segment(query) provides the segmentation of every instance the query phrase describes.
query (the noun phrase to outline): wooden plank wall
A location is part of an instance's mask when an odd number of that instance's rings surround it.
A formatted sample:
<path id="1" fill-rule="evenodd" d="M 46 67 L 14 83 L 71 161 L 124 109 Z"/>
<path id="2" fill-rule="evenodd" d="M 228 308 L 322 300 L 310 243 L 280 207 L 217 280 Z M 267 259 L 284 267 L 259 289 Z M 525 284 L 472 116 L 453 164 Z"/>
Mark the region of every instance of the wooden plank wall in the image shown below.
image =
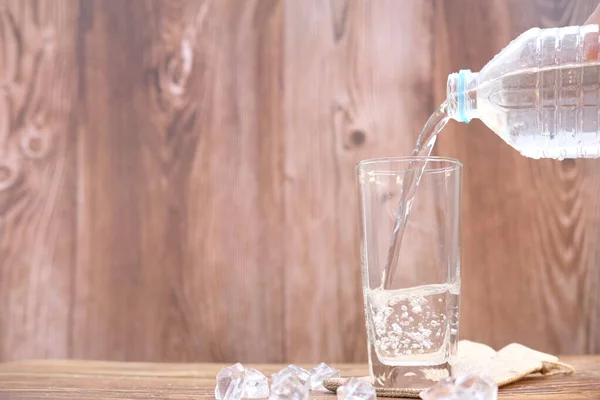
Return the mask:
<path id="1" fill-rule="evenodd" d="M 584 0 L 375 0 L 0 0 L 0 360 L 53 357 L 153 361 L 366 361 L 366 351 L 359 269 L 359 249 L 354 164 L 363 158 L 408 155 L 421 125 L 444 97 L 446 76 L 461 68 L 479 69 L 516 35 L 533 26 L 547 27 L 582 23 L 599 2 Z M 597 160 L 537 161 L 522 158 L 476 120 L 468 125 L 448 124 L 435 153 L 464 161 L 463 210 L 463 286 L 461 336 L 498 347 L 516 341 L 550 352 L 578 354 L 600 352 L 600 195 L 600 165 Z"/>

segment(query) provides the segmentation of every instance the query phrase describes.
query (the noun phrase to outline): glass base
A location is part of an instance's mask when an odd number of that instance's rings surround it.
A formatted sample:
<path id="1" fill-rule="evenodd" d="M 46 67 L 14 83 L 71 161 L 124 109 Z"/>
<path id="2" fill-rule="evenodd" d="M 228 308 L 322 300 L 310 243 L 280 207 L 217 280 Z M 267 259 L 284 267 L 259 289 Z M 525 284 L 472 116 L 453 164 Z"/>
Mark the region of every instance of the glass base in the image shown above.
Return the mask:
<path id="1" fill-rule="evenodd" d="M 440 379 L 451 376 L 451 365 L 447 362 L 441 364 L 431 365 L 405 365 L 393 366 L 382 364 L 378 362 L 372 362 L 371 371 L 374 384 L 374 387 L 391 388 L 413 388 L 426 389 L 436 384 Z"/>

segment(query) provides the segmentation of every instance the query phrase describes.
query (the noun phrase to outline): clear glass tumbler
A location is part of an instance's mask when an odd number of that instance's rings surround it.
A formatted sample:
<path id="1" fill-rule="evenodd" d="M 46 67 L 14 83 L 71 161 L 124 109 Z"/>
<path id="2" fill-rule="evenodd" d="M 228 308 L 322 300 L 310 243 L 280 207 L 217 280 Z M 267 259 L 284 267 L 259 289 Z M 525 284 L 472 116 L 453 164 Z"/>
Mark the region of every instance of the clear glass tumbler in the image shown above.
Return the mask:
<path id="1" fill-rule="evenodd" d="M 361 161 L 357 168 L 361 205 L 362 245 L 361 249 L 362 275 L 369 354 L 370 370 L 375 387 L 402 388 L 424 388 L 449 375 L 458 340 L 460 284 L 460 208 L 461 164 L 457 160 L 434 157 L 404 157 Z M 400 251 L 393 279 L 383 288 L 383 280 L 403 182 L 411 165 L 411 173 L 424 168 L 400 246 Z"/>

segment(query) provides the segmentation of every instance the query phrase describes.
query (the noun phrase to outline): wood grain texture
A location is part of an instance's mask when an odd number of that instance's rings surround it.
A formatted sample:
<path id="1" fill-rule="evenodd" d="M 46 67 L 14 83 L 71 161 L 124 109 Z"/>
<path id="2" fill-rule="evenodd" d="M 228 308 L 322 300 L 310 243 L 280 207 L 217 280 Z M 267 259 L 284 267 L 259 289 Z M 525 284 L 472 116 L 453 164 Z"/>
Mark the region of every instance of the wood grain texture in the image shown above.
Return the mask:
<path id="1" fill-rule="evenodd" d="M 355 190 L 355 165 L 360 159 L 386 154 L 391 147 L 404 154 L 416 139 L 407 132 L 417 132 L 418 128 L 412 117 L 418 116 L 425 120 L 431 106 L 428 95 L 417 97 L 430 73 L 429 56 L 411 63 L 404 63 L 405 58 L 428 47 L 430 37 L 419 35 L 421 25 L 429 22 L 431 8 L 428 3 L 387 1 L 369 2 L 356 1 L 300 2 L 291 0 L 286 3 L 285 81 L 285 149 L 286 264 L 286 340 L 287 358 L 294 360 L 315 360 L 327 353 L 327 359 L 357 361 L 366 359 L 366 351 L 360 280 L 357 196 Z M 401 42 L 398 38 L 413 34 L 415 39 L 412 43 Z M 303 28 L 309 20 L 308 30 Z"/>
<path id="2" fill-rule="evenodd" d="M 0 359 L 36 357 L 63 357 L 69 353 L 74 255 L 75 217 L 73 210 L 75 197 L 74 116 L 75 85 L 71 78 L 77 69 L 74 58 L 77 6 L 68 1 L 31 1 L 26 4 L 16 1 L 0 1 L 0 308 Z"/>
<path id="3" fill-rule="evenodd" d="M 277 67 L 280 15 L 278 2 L 257 2 L 163 1 L 135 3 L 125 0 L 107 7 L 103 1 L 86 2 L 82 65 L 86 65 L 82 91 L 85 118 L 80 130 L 79 162 L 78 281 L 76 303 L 74 356 L 129 360 L 247 359 L 272 360 L 282 359 L 281 262 L 277 250 L 280 239 L 280 145 Z"/>
<path id="4" fill-rule="evenodd" d="M 204 73 L 201 85 L 189 90 L 205 94 L 199 112 L 199 125 L 195 132 L 199 137 L 189 183 L 187 220 L 190 227 L 187 264 L 182 276 L 190 307 L 189 314 L 197 319 L 188 334 L 206 349 L 199 359 L 229 359 L 282 360 L 285 355 L 283 336 L 283 239 L 282 164 L 283 160 L 281 126 L 283 120 L 281 83 L 282 65 L 282 6 L 280 2 L 259 0 L 242 2 L 233 1 L 214 1 L 205 20 L 207 25 L 203 34 L 205 51 L 198 70 Z"/>
<path id="5" fill-rule="evenodd" d="M 360 289 L 358 216 L 354 164 L 364 158 L 409 155 L 422 124 L 444 97 L 447 74 L 462 68 L 479 69 L 516 35 L 533 26 L 547 27 L 583 23 L 598 0 L 444 0 L 310 0 L 0 0 L 0 360 L 49 357 L 146 361 L 361 362 L 367 359 L 362 296 Z M 595 244 L 600 233 L 600 172 L 597 160 L 535 161 L 521 157 L 475 120 L 470 125 L 449 124 L 440 138 L 436 154 L 457 157 L 464 163 L 463 206 L 463 288 L 461 336 L 498 347 L 515 341 L 551 353 L 595 353 L 600 351 L 600 248 Z"/>
<path id="6" fill-rule="evenodd" d="M 189 171 L 199 135 L 191 134 L 196 116 L 197 95 L 189 90 L 199 23 L 206 6 L 202 3 L 114 1 L 110 8 L 100 1 L 86 1 L 81 4 L 79 64 L 83 66 L 80 91 L 81 102 L 78 156 L 78 200 L 77 283 L 75 297 L 73 356 L 118 359 L 167 359 L 181 356 L 181 346 L 202 350 L 189 344 L 188 300 L 183 293 L 182 275 L 185 270 L 184 250 L 187 245 L 185 224 Z"/>
<path id="7" fill-rule="evenodd" d="M 205 400 L 214 399 L 215 376 L 225 364 L 168 364 L 62 361 L 55 360 L 0 364 L 0 398 L 10 400 L 16 399 L 59 400 L 75 399 L 80 400 L 129 400 L 144 399 Z M 564 361 L 573 364 L 577 369 L 577 374 L 569 376 L 530 377 L 500 389 L 499 399 L 529 400 L 533 399 L 568 400 L 598 399 L 600 392 L 600 356 L 595 356 L 564 357 Z M 343 376 L 364 376 L 368 370 L 366 364 L 335 364 L 341 371 Z M 256 368 L 268 376 L 282 368 L 285 364 L 252 364 Z M 336 397 L 333 393 L 311 392 L 311 399 L 332 399 Z M 311 364 L 302 365 L 310 369 Z"/>

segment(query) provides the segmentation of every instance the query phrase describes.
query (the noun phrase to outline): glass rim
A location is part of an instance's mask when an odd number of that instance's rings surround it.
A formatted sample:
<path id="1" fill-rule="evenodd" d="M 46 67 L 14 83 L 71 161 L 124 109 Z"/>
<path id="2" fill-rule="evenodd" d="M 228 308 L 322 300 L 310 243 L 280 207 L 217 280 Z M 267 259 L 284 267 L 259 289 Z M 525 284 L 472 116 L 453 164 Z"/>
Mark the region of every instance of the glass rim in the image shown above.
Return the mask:
<path id="1" fill-rule="evenodd" d="M 392 173 L 403 172 L 407 170 L 408 165 L 411 162 L 417 161 L 429 163 L 430 162 L 443 162 L 445 165 L 428 169 L 426 168 L 422 173 L 427 174 L 445 172 L 453 172 L 461 169 L 463 165 L 459 160 L 453 158 L 436 156 L 402 156 L 400 157 L 390 157 L 366 159 L 359 162 L 356 167 L 358 171 L 363 171 L 368 167 L 370 167 L 385 163 L 390 164 L 407 165 L 407 167 L 401 169 L 387 168 L 373 168 L 368 170 L 369 172 L 376 173 Z"/>

